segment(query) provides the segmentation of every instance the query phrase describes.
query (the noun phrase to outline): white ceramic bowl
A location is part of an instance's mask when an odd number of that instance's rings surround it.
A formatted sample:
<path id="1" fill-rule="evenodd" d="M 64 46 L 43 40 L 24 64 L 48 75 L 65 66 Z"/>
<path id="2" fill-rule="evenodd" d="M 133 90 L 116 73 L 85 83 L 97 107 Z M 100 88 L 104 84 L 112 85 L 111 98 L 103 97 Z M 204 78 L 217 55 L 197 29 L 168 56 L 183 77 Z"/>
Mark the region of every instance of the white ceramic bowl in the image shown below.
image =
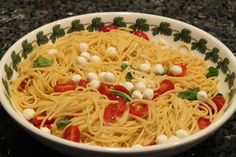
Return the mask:
<path id="1" fill-rule="evenodd" d="M 94 154 L 104 156 L 119 156 L 123 155 L 136 156 L 167 156 L 175 154 L 185 150 L 200 142 L 215 132 L 219 128 L 232 116 L 236 109 L 236 101 L 234 85 L 235 83 L 236 59 L 232 52 L 223 44 L 218 40 L 209 34 L 193 26 L 179 21 L 164 17 L 154 15 L 135 13 L 110 12 L 106 13 L 98 13 L 82 15 L 63 19 L 43 26 L 31 32 L 20 39 L 13 45 L 9 49 L 2 58 L 0 65 L 0 76 L 1 80 L 0 87 L 0 97 L 2 105 L 7 112 L 17 123 L 38 140 L 52 148 L 64 153 L 75 156 L 85 154 L 90 155 Z M 72 21 L 76 20 L 80 20 L 80 24 L 87 28 L 97 16 L 99 18 L 97 22 L 112 23 L 115 17 L 122 17 L 124 22 L 129 26 L 135 24 L 140 29 L 148 33 L 152 40 L 158 40 L 161 38 L 165 39 L 173 48 L 183 42 L 188 43 L 189 46 L 198 45 L 193 51 L 203 57 L 207 56 L 209 64 L 216 66 L 222 69 L 220 76 L 224 83 L 219 88 L 224 89 L 224 93 L 230 93 L 231 95 L 229 106 L 223 115 L 215 122 L 205 129 L 195 134 L 176 142 L 139 148 L 111 148 L 87 145 L 73 142 L 59 138 L 55 136 L 45 134 L 25 120 L 20 113 L 13 108 L 9 100 L 7 80 L 14 78 L 16 73 L 13 67 L 19 62 L 19 58 L 17 59 L 16 54 L 21 54 L 18 56 L 26 55 L 31 52 L 31 44 L 45 44 L 50 36 L 52 40 L 64 35 L 68 30 L 77 31 L 82 27 L 76 27 L 79 25 L 72 25 Z M 43 30 L 43 34 L 38 33 Z M 215 63 L 210 61 L 215 59 Z M 96 25 L 92 28 L 96 29 Z"/>

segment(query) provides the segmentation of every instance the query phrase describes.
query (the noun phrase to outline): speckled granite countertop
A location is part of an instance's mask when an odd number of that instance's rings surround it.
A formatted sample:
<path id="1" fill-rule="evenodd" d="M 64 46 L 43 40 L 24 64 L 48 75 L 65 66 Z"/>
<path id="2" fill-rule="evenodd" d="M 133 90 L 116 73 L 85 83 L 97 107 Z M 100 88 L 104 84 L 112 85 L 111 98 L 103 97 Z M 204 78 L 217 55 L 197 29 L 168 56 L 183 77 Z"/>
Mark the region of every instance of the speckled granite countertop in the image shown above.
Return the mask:
<path id="1" fill-rule="evenodd" d="M 208 32 L 220 40 L 236 54 L 236 0 L 181 0 L 177 1 L 165 0 L 76 0 L 71 1 L 57 0 L 38 0 L 37 2 L 34 0 L 0 0 L 0 56 L 2 56 L 6 51 L 15 41 L 29 32 L 40 26 L 53 21 L 67 17 L 87 13 L 111 11 L 127 11 L 148 13 L 165 16 L 186 22 L 196 26 Z M 64 155 L 50 149 L 36 141 L 14 123 L 0 106 L 0 157 L 11 156 L 9 157 L 24 156 L 55 156 L 60 157 Z M 225 125 L 209 138 L 200 144 L 191 149 L 176 156 L 177 157 L 236 157 L 236 113 Z"/>

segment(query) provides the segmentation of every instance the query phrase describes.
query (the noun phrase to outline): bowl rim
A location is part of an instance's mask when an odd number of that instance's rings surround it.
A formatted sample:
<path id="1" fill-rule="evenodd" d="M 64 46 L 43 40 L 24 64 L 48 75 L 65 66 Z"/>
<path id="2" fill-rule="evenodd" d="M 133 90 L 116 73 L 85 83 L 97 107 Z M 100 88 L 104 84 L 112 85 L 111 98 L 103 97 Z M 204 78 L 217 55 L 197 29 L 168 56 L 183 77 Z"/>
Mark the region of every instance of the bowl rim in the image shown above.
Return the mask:
<path id="1" fill-rule="evenodd" d="M 7 100 L 3 92 L 1 90 L 0 95 L 0 100 L 3 107 L 10 117 L 14 119 L 20 126 L 43 139 L 49 140 L 56 143 L 67 146 L 77 149 L 81 149 L 89 151 L 107 153 L 114 153 L 118 154 L 127 153 L 141 153 L 157 151 L 162 151 L 179 147 L 192 143 L 196 142 L 203 138 L 208 136 L 216 131 L 220 127 L 233 115 L 236 110 L 236 102 L 233 102 L 219 119 L 206 128 L 190 136 L 180 140 L 173 143 L 169 143 L 158 145 L 149 146 L 140 148 L 120 148 L 104 147 L 84 144 L 72 142 L 55 136 L 53 135 L 49 135 L 45 134 L 37 128 L 25 120 L 20 119 L 18 113 Z M 89 18 L 99 16 L 101 17 L 109 15 L 114 16 L 124 16 L 132 15 L 136 17 L 157 18 L 161 20 L 164 19 L 171 23 L 174 23 L 185 28 L 199 32 L 203 35 L 206 36 L 223 50 L 230 58 L 234 60 L 232 63 L 235 68 L 236 66 L 236 58 L 230 50 L 221 42 L 210 34 L 194 26 L 184 22 L 167 17 L 152 14 L 133 12 L 97 12 L 91 13 L 78 15 L 54 21 L 37 28 L 26 34 L 14 43 L 6 52 L 2 58 L 0 62 L 0 76 L 2 77 L 5 62 L 13 50 L 23 39 L 27 39 L 33 34 L 48 27 L 52 27 L 53 25 L 62 23 L 66 21 L 71 21 L 78 18 Z"/>

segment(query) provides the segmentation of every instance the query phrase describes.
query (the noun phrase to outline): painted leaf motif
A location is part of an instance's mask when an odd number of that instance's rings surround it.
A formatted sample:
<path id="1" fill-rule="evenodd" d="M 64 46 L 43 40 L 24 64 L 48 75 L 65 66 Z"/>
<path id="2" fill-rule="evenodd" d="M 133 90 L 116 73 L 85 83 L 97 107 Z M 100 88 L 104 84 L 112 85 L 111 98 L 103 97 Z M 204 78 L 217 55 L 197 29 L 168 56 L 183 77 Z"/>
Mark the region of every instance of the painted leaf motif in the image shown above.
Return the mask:
<path id="1" fill-rule="evenodd" d="M 161 22 L 163 23 L 160 23 L 160 25 L 156 27 L 152 28 L 152 34 L 155 35 L 159 34 L 159 33 L 163 35 L 170 36 L 172 33 L 172 29 L 170 27 L 170 23 L 165 22 Z"/>
<path id="2" fill-rule="evenodd" d="M 21 59 L 20 55 L 18 54 L 15 53 L 17 52 L 13 51 L 11 55 L 12 62 L 12 66 L 14 70 L 17 70 L 17 65 L 20 63 Z"/>
<path id="3" fill-rule="evenodd" d="M 113 25 L 120 27 L 126 27 L 126 23 L 123 21 L 123 17 L 115 17 L 113 20 Z"/>
<path id="4" fill-rule="evenodd" d="M 191 31 L 187 29 L 183 29 L 183 30 L 180 31 L 182 32 L 178 32 L 174 34 L 174 41 L 179 41 L 180 40 L 186 43 L 190 43 L 191 41 L 191 35 L 190 37 Z"/>
<path id="5" fill-rule="evenodd" d="M 128 28 L 130 28 L 134 31 L 138 30 L 141 31 L 139 30 L 144 31 L 149 31 L 149 25 L 145 22 L 147 22 L 147 20 L 142 18 L 138 18 L 135 23 L 135 24 L 130 25 L 130 27 Z"/>
<path id="6" fill-rule="evenodd" d="M 9 97 L 9 95 L 10 95 L 7 81 L 3 78 L 2 77 L 2 82 Z"/>
<path id="7" fill-rule="evenodd" d="M 22 43 L 22 49 L 23 47 L 22 53 L 22 57 L 25 58 L 26 58 L 29 53 L 33 50 L 33 47 L 31 43 L 28 43 L 28 40 L 24 40 Z"/>
<path id="8" fill-rule="evenodd" d="M 193 50 L 197 49 L 200 53 L 205 53 L 206 51 L 206 47 L 207 41 L 205 39 L 201 38 L 200 40 L 192 43 L 192 45 L 191 49 Z"/>
<path id="9" fill-rule="evenodd" d="M 47 36 L 43 34 L 43 31 L 41 31 L 37 33 L 36 36 L 37 40 L 37 44 L 40 46 L 45 44 L 49 42 L 47 41 L 49 41 Z"/>
<path id="10" fill-rule="evenodd" d="M 6 73 L 7 79 L 10 80 L 11 79 L 13 74 L 13 69 L 12 71 L 11 67 L 6 64 L 4 65 L 4 69 Z"/>
<path id="11" fill-rule="evenodd" d="M 228 82 L 228 87 L 231 88 L 234 86 L 234 82 L 235 78 L 236 77 L 235 72 L 230 73 L 232 74 L 227 74 L 225 80 L 223 81 Z"/>
<path id="12" fill-rule="evenodd" d="M 97 17 L 92 19 L 92 24 L 87 27 L 87 30 L 91 32 L 94 31 L 98 30 L 104 26 L 104 23 L 103 23 L 101 18 Z"/>
<path id="13" fill-rule="evenodd" d="M 217 66 L 216 67 L 216 68 L 221 69 L 224 74 L 228 71 L 228 70 L 229 59 L 227 58 L 225 58 L 221 61 L 219 61 Z"/>
<path id="14" fill-rule="evenodd" d="M 62 26 L 58 24 L 58 25 L 53 26 L 52 31 L 53 31 L 50 37 L 51 40 L 54 44 L 56 40 L 57 39 L 65 35 L 65 32 L 63 28 L 60 27 Z"/>
<path id="15" fill-rule="evenodd" d="M 71 27 L 72 28 L 68 29 L 67 33 L 72 33 L 72 32 L 84 30 L 84 25 L 80 23 L 80 20 L 74 20 L 73 22 L 72 20 Z"/>
<path id="16" fill-rule="evenodd" d="M 217 48 L 213 48 L 212 50 L 206 53 L 205 60 L 210 60 L 215 63 L 219 60 L 219 54 L 218 56 L 219 52 L 219 49 Z"/>

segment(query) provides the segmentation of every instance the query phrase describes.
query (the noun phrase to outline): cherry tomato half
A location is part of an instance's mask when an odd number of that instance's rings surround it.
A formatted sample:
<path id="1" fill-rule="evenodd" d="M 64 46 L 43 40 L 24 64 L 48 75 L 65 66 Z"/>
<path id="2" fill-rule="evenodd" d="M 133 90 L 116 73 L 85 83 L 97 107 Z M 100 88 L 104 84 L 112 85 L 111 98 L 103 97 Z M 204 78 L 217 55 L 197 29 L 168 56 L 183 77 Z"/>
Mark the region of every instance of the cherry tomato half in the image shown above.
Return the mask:
<path id="1" fill-rule="evenodd" d="M 218 112 L 219 112 L 225 103 L 225 101 L 224 97 L 220 95 L 217 95 L 213 97 L 212 100 L 216 105 L 218 110 Z"/>
<path id="2" fill-rule="evenodd" d="M 119 108 L 117 104 L 110 104 L 106 106 L 104 111 L 104 115 L 103 116 L 105 121 L 110 122 L 116 118 L 118 114 L 120 109 Z"/>
<path id="3" fill-rule="evenodd" d="M 80 131 L 78 127 L 73 125 L 71 125 L 67 127 L 64 132 L 63 137 L 65 139 L 76 142 L 80 142 Z"/>
<path id="4" fill-rule="evenodd" d="M 110 24 L 110 25 L 103 26 L 103 27 L 99 29 L 99 32 L 109 32 L 113 29 L 117 29 L 118 27 L 114 25 Z"/>
<path id="5" fill-rule="evenodd" d="M 76 88 L 75 84 L 56 84 L 54 87 L 54 91 L 57 92 L 65 92 L 70 90 L 74 90 Z"/>
<path id="6" fill-rule="evenodd" d="M 108 96 L 110 95 L 109 88 L 107 84 L 103 83 L 101 83 L 99 88 L 98 89 L 98 90 L 100 93 L 105 95 Z"/>
<path id="7" fill-rule="evenodd" d="M 141 37 L 147 40 L 149 40 L 149 38 L 147 34 L 142 31 L 136 31 L 132 33 L 135 35 Z"/>
<path id="8" fill-rule="evenodd" d="M 112 87 L 114 88 L 112 89 L 120 91 L 127 94 L 130 92 L 123 86 L 121 85 L 116 85 Z"/>
<path id="9" fill-rule="evenodd" d="M 86 86 L 88 82 L 88 81 L 84 79 L 80 79 L 79 83 L 77 84 L 80 86 L 86 88 Z"/>
<path id="10" fill-rule="evenodd" d="M 130 114 L 140 117 L 143 117 L 147 115 L 148 109 L 148 105 L 146 104 L 140 103 L 142 104 L 136 104 L 134 103 L 129 106 L 129 110 Z"/>
<path id="11" fill-rule="evenodd" d="M 31 122 L 34 126 L 39 127 L 41 124 L 43 120 L 44 119 L 39 119 L 39 116 L 41 115 L 34 117 L 31 119 Z M 50 120 L 47 119 L 44 124 L 44 127 L 51 128 L 51 123 L 52 125 L 55 121 L 55 118 L 53 118 Z"/>
<path id="12" fill-rule="evenodd" d="M 126 102 L 123 98 L 119 98 L 118 101 L 117 106 L 118 104 L 118 109 L 119 109 L 117 114 L 118 116 L 123 114 L 126 108 Z"/>
<path id="13" fill-rule="evenodd" d="M 203 129 L 209 126 L 211 123 L 208 119 L 203 118 L 199 118 L 198 122 L 196 123 L 198 123 L 198 127 L 201 129 Z"/>
<path id="14" fill-rule="evenodd" d="M 170 80 L 164 79 L 166 80 L 163 80 L 160 84 L 160 85 L 159 89 L 154 92 L 154 98 L 155 98 L 168 91 L 174 89 L 174 85 L 172 81 Z"/>

